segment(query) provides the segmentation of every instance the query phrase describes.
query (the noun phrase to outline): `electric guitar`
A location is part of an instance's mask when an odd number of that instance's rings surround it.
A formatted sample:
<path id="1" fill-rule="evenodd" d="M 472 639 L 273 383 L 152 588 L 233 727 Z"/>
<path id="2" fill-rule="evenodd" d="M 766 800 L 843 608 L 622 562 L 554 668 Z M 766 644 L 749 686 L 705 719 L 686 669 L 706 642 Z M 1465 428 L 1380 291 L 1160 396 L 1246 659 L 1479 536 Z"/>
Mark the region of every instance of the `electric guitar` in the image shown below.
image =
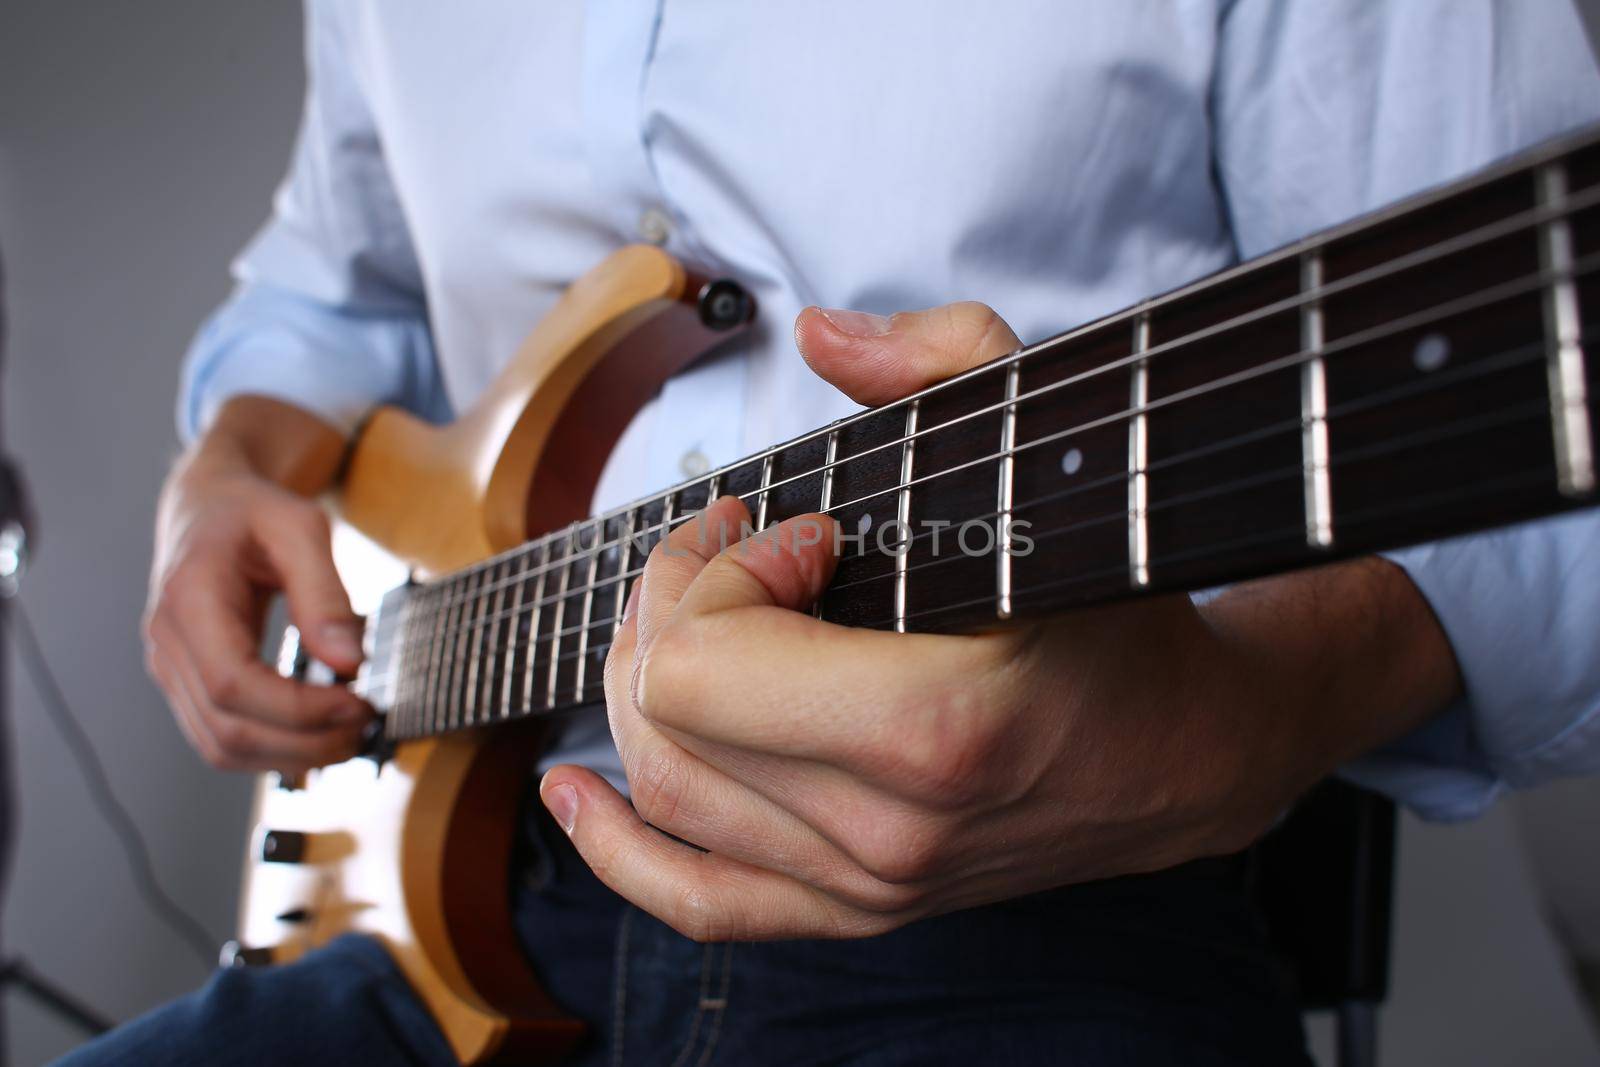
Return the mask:
<path id="1" fill-rule="evenodd" d="M 761 528 L 802 513 L 827 512 L 852 536 L 816 614 L 834 624 L 908 631 L 974 632 L 1124 597 L 1190 590 L 1594 505 L 1600 356 L 1585 350 L 1600 326 L 1600 131 L 1589 131 L 983 365 L 897 402 L 858 414 L 599 516 L 586 514 L 603 461 L 631 417 L 671 373 L 751 321 L 752 302 L 733 281 L 703 282 L 658 248 L 626 247 L 574 284 L 474 408 L 452 425 L 434 428 L 397 409 L 377 410 L 353 443 L 335 503 L 340 516 L 408 564 L 415 579 L 387 594 L 366 622 L 366 663 L 352 685 L 382 714 L 375 761 L 358 760 L 261 787 L 235 963 L 281 963 L 352 929 L 381 938 L 464 1062 L 555 1060 L 581 1033 L 543 994 L 519 953 L 509 913 L 508 861 L 518 800 L 551 717 L 603 702 L 602 665 L 632 580 L 663 533 L 724 493 L 741 495 Z M 283 661 L 289 674 L 314 673 L 290 640 Z M 940 547 L 929 522 L 948 524 Z"/>

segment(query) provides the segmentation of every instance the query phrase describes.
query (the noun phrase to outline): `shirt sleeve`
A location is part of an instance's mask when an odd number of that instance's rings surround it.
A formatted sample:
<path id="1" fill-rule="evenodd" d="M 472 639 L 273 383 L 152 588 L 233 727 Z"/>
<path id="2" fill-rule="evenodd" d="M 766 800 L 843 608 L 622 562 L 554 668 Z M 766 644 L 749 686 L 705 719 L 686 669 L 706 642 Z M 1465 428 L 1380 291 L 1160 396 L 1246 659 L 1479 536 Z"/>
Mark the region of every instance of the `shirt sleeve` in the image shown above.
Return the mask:
<path id="1" fill-rule="evenodd" d="M 241 394 L 263 394 L 297 404 L 349 433 L 375 404 L 398 404 L 437 421 L 449 413 L 435 359 L 418 263 L 412 248 L 401 203 L 390 180 L 378 131 L 359 84 L 357 61 L 338 21 L 349 6 L 323 0 L 307 0 L 305 11 L 308 90 L 301 125 L 289 172 L 277 191 L 269 220 L 234 263 L 235 291 L 199 330 L 184 363 L 177 413 L 179 433 L 188 440 L 205 428 L 226 399 Z"/>
<path id="2" fill-rule="evenodd" d="M 1221 5 L 1212 101 L 1215 164 L 1241 257 L 1252 257 L 1600 118 L 1600 79 L 1576 11 L 1569 0 L 1323 0 L 1309 4 L 1238 0 Z M 1454 819 L 1476 816 L 1502 788 L 1600 770 L 1600 534 L 1600 514 L 1591 512 L 1392 553 L 1431 604 L 1453 646 L 1465 683 L 1465 699 L 1411 735 L 1345 769 L 1347 776 L 1393 796 L 1427 818 Z"/>

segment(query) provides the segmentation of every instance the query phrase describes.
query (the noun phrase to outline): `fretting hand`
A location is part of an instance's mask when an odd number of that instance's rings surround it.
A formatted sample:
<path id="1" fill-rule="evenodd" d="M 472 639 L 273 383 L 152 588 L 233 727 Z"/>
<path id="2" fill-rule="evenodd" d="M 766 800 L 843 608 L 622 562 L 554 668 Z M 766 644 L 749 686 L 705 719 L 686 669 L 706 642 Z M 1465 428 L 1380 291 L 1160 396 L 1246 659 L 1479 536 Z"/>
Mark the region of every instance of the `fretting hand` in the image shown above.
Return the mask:
<path id="1" fill-rule="evenodd" d="M 652 552 L 606 664 L 609 718 L 632 792 L 631 804 L 595 773 L 567 765 L 550 770 L 540 788 L 546 803 L 601 879 L 626 898 L 697 940 L 870 936 L 924 916 L 1090 879 L 1148 870 L 1245 847 L 1306 787 L 1340 762 L 1406 731 L 1449 700 L 1458 685 L 1448 644 L 1420 595 L 1397 567 L 1370 559 L 1238 587 L 1199 610 L 1182 595 L 1078 612 L 1047 623 L 981 636 L 903 635 L 838 627 L 805 613 L 833 573 L 832 538 L 795 534 L 811 515 L 773 528 L 782 550 L 737 545 L 717 551 L 749 515 L 736 499 L 723 498 Z M 809 309 L 796 324 L 800 349 L 816 372 L 862 403 L 881 404 L 1017 347 L 1009 327 L 982 305 L 964 304 L 889 319 Z"/>

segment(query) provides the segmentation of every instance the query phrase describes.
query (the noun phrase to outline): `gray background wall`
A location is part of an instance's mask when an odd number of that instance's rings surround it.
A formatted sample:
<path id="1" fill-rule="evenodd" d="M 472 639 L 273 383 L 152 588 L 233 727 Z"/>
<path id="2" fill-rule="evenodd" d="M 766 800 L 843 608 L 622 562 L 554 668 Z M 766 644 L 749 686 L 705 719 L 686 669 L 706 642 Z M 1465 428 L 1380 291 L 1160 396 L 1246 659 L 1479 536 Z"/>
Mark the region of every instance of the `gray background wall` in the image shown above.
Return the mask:
<path id="1" fill-rule="evenodd" d="M 68 693 L 109 765 L 115 786 L 146 831 L 166 886 L 221 939 L 230 931 L 247 809 L 247 782 L 212 773 L 191 755 L 143 672 L 137 635 L 156 486 L 176 449 L 170 415 L 179 357 L 197 321 L 226 292 L 225 263 L 258 223 L 288 155 L 301 89 L 298 4 L 290 2 L 4 0 L 0 4 L 0 238 L 8 258 L 13 325 L 5 397 L 9 444 L 27 468 L 42 521 L 42 549 L 24 597 Z M 1600 1053 L 1541 915 L 1513 812 L 1503 809 L 1478 824 L 1449 828 L 1403 826 L 1395 995 L 1385 1017 L 1385 1049 L 1390 1064 L 1593 1064 Z M 203 977 L 200 967 L 136 899 L 117 844 L 86 802 L 84 786 L 27 683 L 13 679 L 21 840 L 4 919 L 4 944 L 109 1014 L 123 1019 L 192 987 Z M 38 1064 L 72 1046 L 77 1036 L 14 994 L 8 1000 L 11 1063 Z M 1326 1049 L 1327 1025 L 1316 1023 L 1317 1042 Z"/>
<path id="2" fill-rule="evenodd" d="M 177 448 L 171 414 L 179 358 L 197 322 L 227 292 L 226 263 L 259 222 L 292 143 L 301 86 L 298 4 L 291 2 L 0 0 L 0 240 L 7 258 L 12 325 L 4 387 L 9 448 L 27 468 L 41 520 L 41 549 L 23 597 L 69 696 L 109 767 L 116 789 L 144 827 L 166 886 L 221 939 L 232 928 L 249 783 L 209 771 L 189 752 L 143 669 L 138 636 L 156 488 Z M 196 985 L 205 976 L 199 965 L 136 900 L 118 844 L 87 803 L 84 786 L 30 688 L 14 669 L 12 691 L 21 834 L 4 921 L 4 944 L 102 1010 L 125 1018 Z M 69 1048 L 78 1038 L 18 995 L 9 995 L 13 1064 L 37 1064 Z"/>

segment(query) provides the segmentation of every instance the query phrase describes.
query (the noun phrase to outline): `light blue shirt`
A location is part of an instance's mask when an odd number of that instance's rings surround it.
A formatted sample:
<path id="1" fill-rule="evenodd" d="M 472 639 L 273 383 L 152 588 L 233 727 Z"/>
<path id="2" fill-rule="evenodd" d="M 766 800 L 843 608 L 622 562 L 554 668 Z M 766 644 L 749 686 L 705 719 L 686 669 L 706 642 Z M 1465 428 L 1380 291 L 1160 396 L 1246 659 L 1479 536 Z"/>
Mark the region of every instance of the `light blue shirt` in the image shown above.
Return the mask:
<path id="1" fill-rule="evenodd" d="M 889 312 L 971 298 L 992 304 L 1024 339 L 1040 339 L 1441 181 L 1600 116 L 1600 80 L 1569 0 L 1236 0 L 994 0 L 813 0 L 791 4 L 626 0 L 475 0 L 307 0 L 309 89 L 301 138 L 270 220 L 236 263 L 237 293 L 202 329 L 188 358 L 178 415 L 184 435 L 196 434 L 228 396 L 259 392 L 295 402 L 348 429 L 375 403 L 400 404 L 439 420 L 471 403 L 565 286 L 622 244 L 650 237 L 707 272 L 741 278 L 760 300 L 762 324 L 735 353 L 678 376 L 636 420 L 612 457 L 595 503 L 603 507 L 666 486 L 848 412 L 852 405 L 806 370 L 789 336 L 793 316 L 808 303 Z M 1443 620 L 1466 679 L 1466 700 L 1413 736 L 1348 771 L 1436 818 L 1476 814 L 1499 788 L 1600 769 L 1600 519 L 1593 513 L 1396 554 Z M 561 751 L 621 777 L 601 716 L 570 729 Z"/>

